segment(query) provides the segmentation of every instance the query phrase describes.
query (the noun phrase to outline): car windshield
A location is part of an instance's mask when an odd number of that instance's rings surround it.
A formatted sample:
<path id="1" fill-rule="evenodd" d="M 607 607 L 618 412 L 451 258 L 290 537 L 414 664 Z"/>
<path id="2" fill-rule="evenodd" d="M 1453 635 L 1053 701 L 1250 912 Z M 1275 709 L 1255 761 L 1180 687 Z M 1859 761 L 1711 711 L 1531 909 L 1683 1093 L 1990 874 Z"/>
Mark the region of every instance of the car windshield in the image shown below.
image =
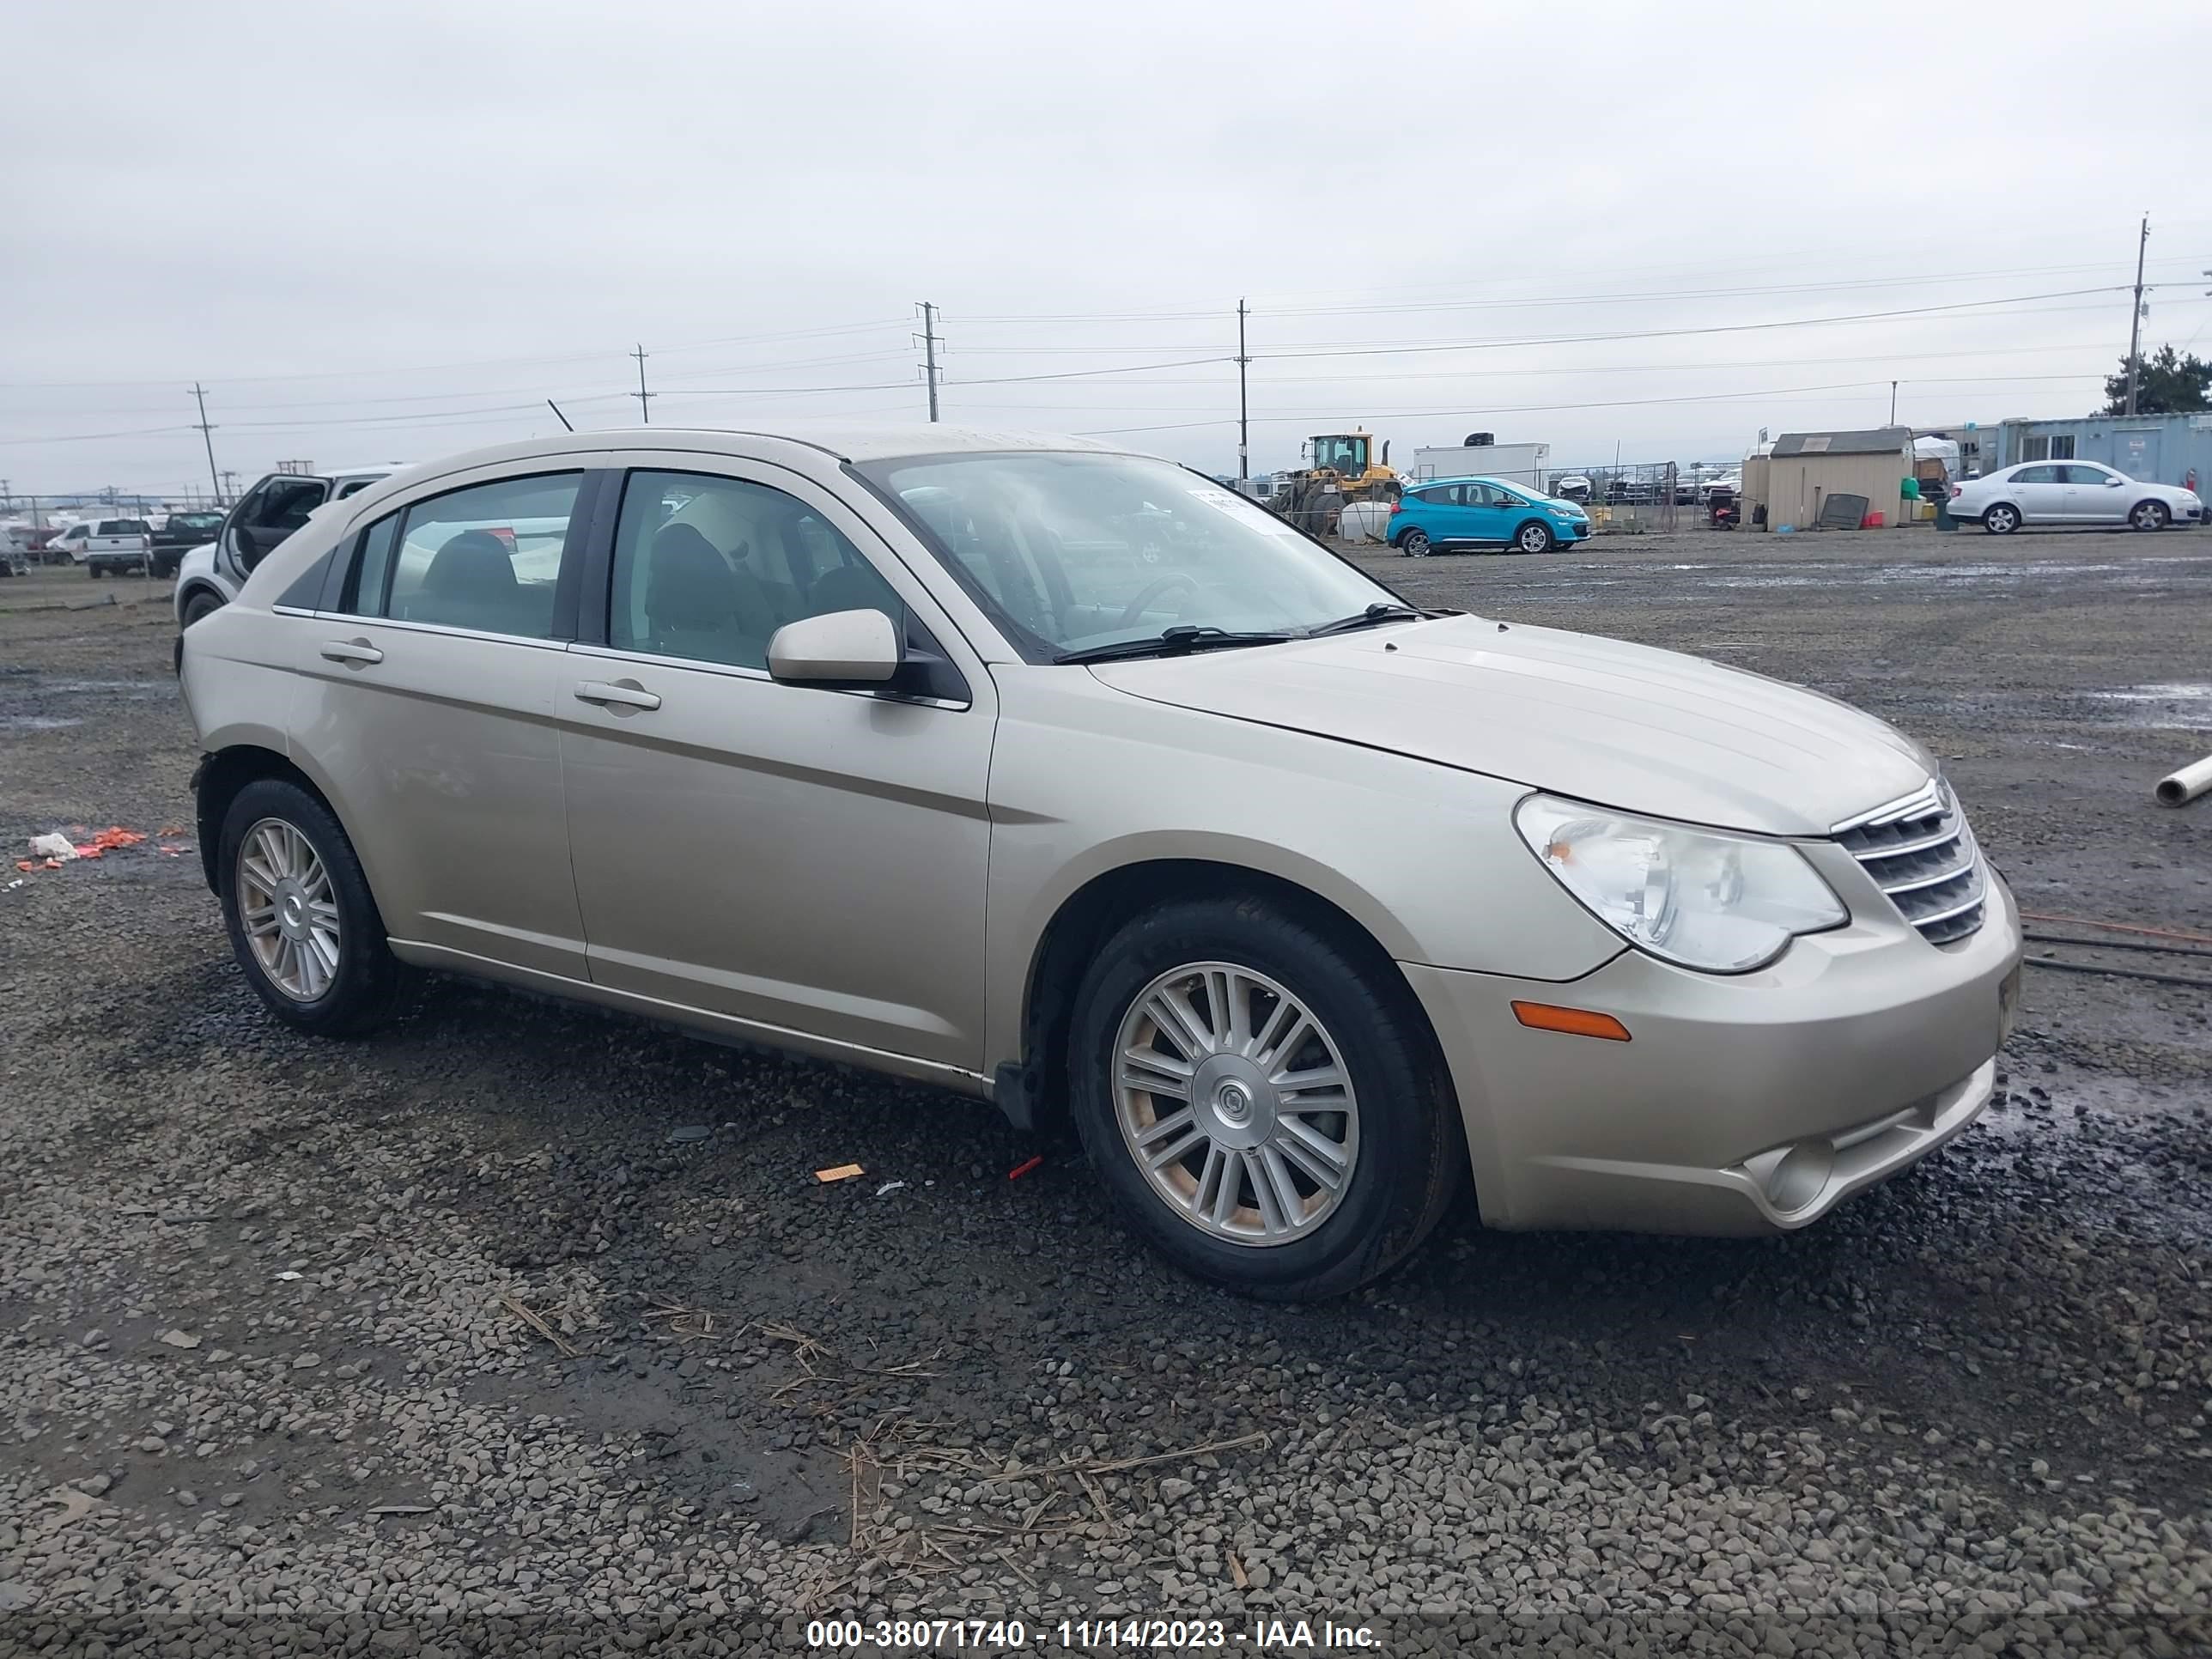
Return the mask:
<path id="1" fill-rule="evenodd" d="M 1036 452 L 921 457 L 876 463 L 858 469 L 865 478 L 898 505 L 947 568 L 1030 661 L 1042 661 L 1182 628 L 1220 635 L 1300 634 L 1398 600 L 1397 596 L 1258 505 L 1169 462 L 1117 454 Z"/>

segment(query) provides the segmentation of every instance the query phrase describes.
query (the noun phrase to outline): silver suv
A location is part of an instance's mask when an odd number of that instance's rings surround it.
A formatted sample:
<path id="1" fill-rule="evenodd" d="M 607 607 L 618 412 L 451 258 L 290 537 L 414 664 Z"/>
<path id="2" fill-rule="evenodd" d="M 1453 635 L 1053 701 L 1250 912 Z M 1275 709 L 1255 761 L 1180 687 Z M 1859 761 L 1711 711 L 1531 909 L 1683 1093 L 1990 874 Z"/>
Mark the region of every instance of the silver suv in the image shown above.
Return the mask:
<path id="1" fill-rule="evenodd" d="M 185 638 L 182 683 L 205 755 L 195 780 L 205 866 L 249 981 L 282 1019 L 319 1034 L 361 1031 L 388 1011 L 407 967 L 458 970 L 988 1097 L 1018 1126 L 1066 1119 L 1137 1230 L 1189 1271 L 1268 1297 L 1341 1292 L 1410 1253 L 1468 1183 L 1492 1225 L 1754 1232 L 1799 1227 L 1956 1135 L 1984 1109 L 2018 986 L 2019 919 L 1929 753 L 1882 723 L 1826 697 L 1681 655 L 1491 617 L 1425 613 L 1255 505 L 1177 465 L 1087 442 L 915 426 L 809 433 L 622 432 L 511 446 L 412 470 L 318 514 Z"/>

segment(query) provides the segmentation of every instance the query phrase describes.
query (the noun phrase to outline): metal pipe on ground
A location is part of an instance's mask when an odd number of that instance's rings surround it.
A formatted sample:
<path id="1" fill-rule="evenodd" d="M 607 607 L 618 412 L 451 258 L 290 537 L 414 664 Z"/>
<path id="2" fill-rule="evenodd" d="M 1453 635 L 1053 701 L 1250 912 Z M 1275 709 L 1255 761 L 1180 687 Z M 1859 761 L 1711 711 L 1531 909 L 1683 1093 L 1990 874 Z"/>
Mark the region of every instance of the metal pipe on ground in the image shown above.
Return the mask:
<path id="1" fill-rule="evenodd" d="M 2159 804 L 2177 808 L 2212 790 L 2212 757 L 2208 757 L 2160 780 L 2155 786 L 2154 793 Z"/>

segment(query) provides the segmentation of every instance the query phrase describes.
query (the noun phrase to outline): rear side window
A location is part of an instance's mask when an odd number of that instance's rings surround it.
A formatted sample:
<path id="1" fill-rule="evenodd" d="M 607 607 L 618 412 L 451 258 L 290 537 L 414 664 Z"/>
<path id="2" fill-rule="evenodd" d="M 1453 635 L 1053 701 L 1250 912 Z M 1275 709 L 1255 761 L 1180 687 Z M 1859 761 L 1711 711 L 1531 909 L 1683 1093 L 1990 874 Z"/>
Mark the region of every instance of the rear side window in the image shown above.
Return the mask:
<path id="1" fill-rule="evenodd" d="M 356 614 L 534 638 L 552 638 L 557 578 L 582 475 L 575 472 L 502 480 L 428 498 L 379 521 L 364 533 L 341 604 Z"/>
<path id="2" fill-rule="evenodd" d="M 342 590 L 337 608 L 347 614 L 381 615 L 389 584 L 392 550 L 396 544 L 400 515 L 394 514 L 377 521 L 361 535 L 357 555 L 353 561 Z"/>

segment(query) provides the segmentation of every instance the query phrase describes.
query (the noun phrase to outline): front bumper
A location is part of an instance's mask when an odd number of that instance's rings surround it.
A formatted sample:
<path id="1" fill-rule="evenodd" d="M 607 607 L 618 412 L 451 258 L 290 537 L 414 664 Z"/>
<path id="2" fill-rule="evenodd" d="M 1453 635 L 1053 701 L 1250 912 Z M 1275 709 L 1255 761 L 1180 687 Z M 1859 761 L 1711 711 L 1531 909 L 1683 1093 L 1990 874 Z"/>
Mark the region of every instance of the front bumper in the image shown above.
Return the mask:
<path id="1" fill-rule="evenodd" d="M 1557 538 L 1563 542 L 1578 541 L 1589 538 L 1592 533 L 1592 524 L 1587 520 L 1551 520 L 1551 526 Z"/>
<path id="2" fill-rule="evenodd" d="M 1954 1138 L 1984 1110 L 1994 1088 L 1995 1058 L 2016 1007 L 2021 954 L 2019 913 L 1995 875 L 1984 927 L 1954 947 L 1931 946 L 1899 921 L 1861 921 L 1799 941 L 1769 969 L 1733 977 L 1691 973 L 1632 951 L 1567 985 L 1402 964 L 1438 1036 L 1459 1097 L 1483 1220 L 1505 1229 L 1607 1229 L 1718 1235 L 1763 1234 L 1800 1228 Z M 1613 1014 L 1631 1033 L 1630 1042 L 1603 1041 L 1522 1026 L 1510 1006 L 1516 999 Z"/>

